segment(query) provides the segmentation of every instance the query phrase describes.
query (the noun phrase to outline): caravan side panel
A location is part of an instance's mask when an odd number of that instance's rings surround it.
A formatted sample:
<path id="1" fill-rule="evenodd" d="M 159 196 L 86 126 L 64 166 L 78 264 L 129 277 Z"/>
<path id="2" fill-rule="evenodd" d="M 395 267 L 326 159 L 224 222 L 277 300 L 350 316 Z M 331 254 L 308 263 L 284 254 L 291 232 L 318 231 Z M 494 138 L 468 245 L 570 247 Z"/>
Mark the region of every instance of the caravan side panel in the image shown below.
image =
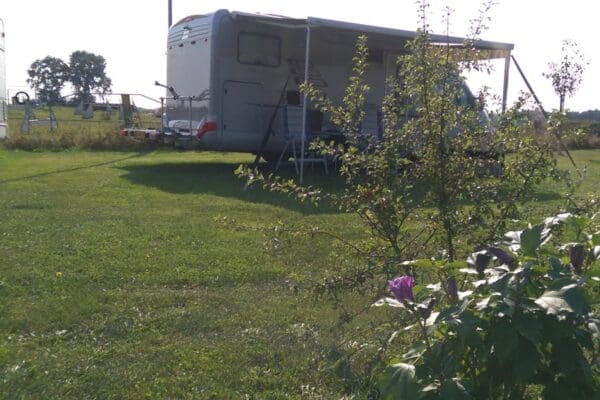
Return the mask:
<path id="1" fill-rule="evenodd" d="M 221 94 L 220 115 L 222 130 L 222 149 L 227 151 L 258 152 L 276 108 L 280 96 L 287 91 L 297 91 L 298 87 L 294 79 L 290 79 L 286 88 L 286 81 L 290 73 L 290 59 L 297 59 L 304 56 L 304 29 L 293 29 L 230 17 L 222 23 L 219 35 L 219 45 L 214 54 L 219 66 L 216 72 L 218 83 L 216 87 Z M 284 145 L 280 112 L 275 117 L 270 135 L 264 151 L 279 155 Z"/>

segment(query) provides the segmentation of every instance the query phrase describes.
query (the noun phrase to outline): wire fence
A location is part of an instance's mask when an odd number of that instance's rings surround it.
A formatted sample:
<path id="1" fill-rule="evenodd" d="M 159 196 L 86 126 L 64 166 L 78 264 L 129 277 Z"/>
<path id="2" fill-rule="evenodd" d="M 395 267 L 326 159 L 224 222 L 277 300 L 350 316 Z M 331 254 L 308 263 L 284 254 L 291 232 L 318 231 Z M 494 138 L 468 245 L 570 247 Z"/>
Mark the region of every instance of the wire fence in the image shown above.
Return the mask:
<path id="1" fill-rule="evenodd" d="M 32 113 L 28 117 L 26 107 L 22 105 L 9 105 L 8 111 L 9 135 L 37 133 L 53 133 L 57 134 L 77 131 L 81 134 L 91 134 L 112 131 L 116 133 L 126 124 L 118 109 L 108 110 L 95 110 L 89 119 L 76 113 L 76 107 L 63 106 L 50 108 L 38 106 L 31 109 Z M 140 110 L 134 116 L 133 120 L 136 126 L 147 128 L 159 128 L 161 124 L 160 116 L 151 111 Z"/>
<path id="2" fill-rule="evenodd" d="M 2 147 L 29 150 L 43 149 L 48 150 L 61 150 L 73 148 L 93 150 L 125 150 L 138 149 L 148 144 L 136 143 L 131 140 L 120 135 L 120 129 L 126 125 L 125 121 L 120 117 L 118 109 L 111 112 L 104 110 L 95 110 L 89 118 L 84 118 L 76 112 L 76 107 L 63 106 L 50 108 L 46 107 L 32 107 L 29 114 L 25 106 L 21 105 L 9 105 L 8 110 L 8 137 L 1 142 Z M 133 118 L 137 126 L 144 128 L 161 128 L 161 119 L 155 112 L 140 110 Z"/>

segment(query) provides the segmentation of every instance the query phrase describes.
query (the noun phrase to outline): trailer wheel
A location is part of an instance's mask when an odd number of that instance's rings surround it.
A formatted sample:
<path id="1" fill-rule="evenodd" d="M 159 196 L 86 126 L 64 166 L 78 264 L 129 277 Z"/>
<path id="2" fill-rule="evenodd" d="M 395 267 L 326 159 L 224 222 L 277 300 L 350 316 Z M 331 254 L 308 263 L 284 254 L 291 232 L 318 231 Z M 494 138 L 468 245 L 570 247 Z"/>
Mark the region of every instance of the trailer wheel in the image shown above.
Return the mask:
<path id="1" fill-rule="evenodd" d="M 13 102 L 19 105 L 23 105 L 30 101 L 30 97 L 27 92 L 22 91 L 18 91 L 13 97 Z"/>

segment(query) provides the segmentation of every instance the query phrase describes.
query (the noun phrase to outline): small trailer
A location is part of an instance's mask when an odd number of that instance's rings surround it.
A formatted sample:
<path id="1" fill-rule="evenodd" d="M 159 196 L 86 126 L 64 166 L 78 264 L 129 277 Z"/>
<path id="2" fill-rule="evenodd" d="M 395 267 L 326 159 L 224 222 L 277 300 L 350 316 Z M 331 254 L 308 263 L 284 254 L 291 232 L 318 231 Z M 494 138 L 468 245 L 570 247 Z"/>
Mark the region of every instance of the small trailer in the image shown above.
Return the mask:
<path id="1" fill-rule="evenodd" d="M 366 117 L 363 124 L 375 134 L 380 134 L 380 107 L 387 90 L 386 79 L 398 73 L 397 59 L 406 49 L 406 43 L 416 37 L 416 32 L 309 17 L 305 19 L 220 10 L 209 14 L 188 16 L 169 28 L 167 48 L 167 94 L 163 119 L 163 135 L 173 140 L 182 148 L 254 153 L 268 160 L 280 159 L 289 149 L 289 134 L 297 135 L 302 152 L 305 144 L 304 139 L 308 130 L 326 132 L 335 130 L 328 117 L 312 110 L 309 103 L 299 90 L 299 85 L 308 80 L 318 87 L 334 101 L 341 101 L 351 69 L 357 37 L 364 34 L 368 37 L 369 57 L 365 79 L 370 88 L 366 100 Z M 500 58 L 505 60 L 504 89 L 504 106 L 508 83 L 508 68 L 513 44 L 478 40 L 473 44 L 489 59 Z M 464 38 L 432 35 L 432 41 L 462 46 Z"/>
<path id="2" fill-rule="evenodd" d="M 5 49 L 4 40 L 5 36 L 4 29 L 4 23 L 2 19 L 0 19 L 0 139 L 6 138 L 8 135 L 8 104 L 6 83 L 5 62 Z"/>

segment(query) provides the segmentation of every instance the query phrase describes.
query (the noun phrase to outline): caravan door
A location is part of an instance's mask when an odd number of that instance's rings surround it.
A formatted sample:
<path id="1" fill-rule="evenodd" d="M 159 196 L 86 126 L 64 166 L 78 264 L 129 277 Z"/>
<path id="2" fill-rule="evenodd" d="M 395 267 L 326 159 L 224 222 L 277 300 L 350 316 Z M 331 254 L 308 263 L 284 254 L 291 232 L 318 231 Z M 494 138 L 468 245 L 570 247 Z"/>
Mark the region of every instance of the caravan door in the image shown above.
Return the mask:
<path id="1" fill-rule="evenodd" d="M 263 127 L 264 121 L 263 87 L 261 83 L 255 82 L 233 81 L 226 81 L 223 88 L 222 123 L 222 149 L 226 151 L 243 151 L 247 152 L 258 151 L 263 134 L 266 127 Z"/>

